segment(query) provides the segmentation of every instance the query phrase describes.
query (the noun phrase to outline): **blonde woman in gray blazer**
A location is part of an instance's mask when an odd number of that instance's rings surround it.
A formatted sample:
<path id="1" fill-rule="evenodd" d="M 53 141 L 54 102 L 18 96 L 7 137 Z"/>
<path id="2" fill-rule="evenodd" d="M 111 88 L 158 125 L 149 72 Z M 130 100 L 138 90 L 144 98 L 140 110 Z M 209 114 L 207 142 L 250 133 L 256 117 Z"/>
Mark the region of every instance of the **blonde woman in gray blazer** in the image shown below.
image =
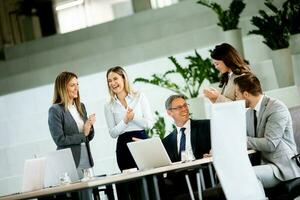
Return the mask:
<path id="1" fill-rule="evenodd" d="M 219 83 L 220 91 L 214 88 L 210 88 L 204 89 L 204 96 L 210 99 L 211 103 L 217 103 L 221 102 L 234 101 L 235 99 L 235 90 L 234 79 L 241 74 L 250 73 L 250 69 L 243 59 L 234 47 L 227 43 L 223 43 L 214 47 L 216 48 L 211 52 L 211 57 L 215 66 L 220 72 L 221 76 L 220 77 L 220 85 Z"/>
<path id="2" fill-rule="evenodd" d="M 262 91 L 259 80 L 253 75 L 243 75 L 236 78 L 234 82 L 236 83 L 236 94 L 239 99 L 245 99 L 247 107 L 251 108 L 247 112 L 246 116 L 247 118 L 247 144 L 248 148 L 258 151 L 261 155 L 261 165 L 254 166 L 254 169 L 258 178 L 266 189 L 272 187 L 283 181 L 290 180 L 300 176 L 300 169 L 292 157 L 297 154 L 296 144 L 293 133 L 291 116 L 287 107 L 280 101 L 269 97 L 262 94 Z"/>
<path id="3" fill-rule="evenodd" d="M 96 119 L 94 114 L 87 117 L 86 110 L 84 104 L 80 102 L 79 90 L 78 85 L 77 75 L 71 72 L 63 72 L 57 76 L 54 87 L 54 92 L 53 105 L 49 108 L 48 123 L 52 138 L 57 146 L 57 150 L 61 149 L 70 148 L 72 152 L 76 166 L 78 169 L 89 168 L 94 165 L 93 160 L 90 149 L 89 142 L 94 138 L 94 132 L 93 125 Z"/>

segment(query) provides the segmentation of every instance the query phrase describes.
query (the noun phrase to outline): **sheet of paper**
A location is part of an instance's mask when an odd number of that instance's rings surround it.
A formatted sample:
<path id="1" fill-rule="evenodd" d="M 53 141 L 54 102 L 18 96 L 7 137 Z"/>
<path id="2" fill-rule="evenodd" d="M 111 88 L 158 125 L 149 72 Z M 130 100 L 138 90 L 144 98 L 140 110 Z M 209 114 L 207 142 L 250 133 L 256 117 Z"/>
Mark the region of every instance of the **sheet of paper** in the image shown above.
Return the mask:
<path id="1" fill-rule="evenodd" d="M 246 132 L 246 126 L 245 101 L 236 101 L 234 102 L 213 104 L 211 108 L 211 134 L 213 158 L 213 163 L 216 170 L 227 199 L 234 200 L 256 200 L 265 199 L 264 191 L 259 183 L 248 157 L 246 139 L 247 141 Z"/>

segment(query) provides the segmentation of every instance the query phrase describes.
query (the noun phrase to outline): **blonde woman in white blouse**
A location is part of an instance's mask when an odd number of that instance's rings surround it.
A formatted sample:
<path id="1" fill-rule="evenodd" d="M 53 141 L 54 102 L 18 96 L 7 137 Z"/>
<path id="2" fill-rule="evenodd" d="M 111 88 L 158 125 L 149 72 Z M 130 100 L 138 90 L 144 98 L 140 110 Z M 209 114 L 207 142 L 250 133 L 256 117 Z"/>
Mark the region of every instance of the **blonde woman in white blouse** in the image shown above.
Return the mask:
<path id="1" fill-rule="evenodd" d="M 147 129 L 152 128 L 154 122 L 151 109 L 148 101 L 146 97 L 143 93 L 139 93 L 132 90 L 126 73 L 124 69 L 120 66 L 116 66 L 108 70 L 106 75 L 108 87 L 111 99 L 105 106 L 105 116 L 109 131 L 110 135 L 114 138 L 118 138 L 117 143 L 116 152 L 117 162 L 119 167 L 121 171 L 127 169 L 136 167 L 136 164 L 133 159 L 131 155 L 127 146 L 127 143 L 133 141 L 133 138 L 145 139 L 149 137 L 144 130 Z"/>

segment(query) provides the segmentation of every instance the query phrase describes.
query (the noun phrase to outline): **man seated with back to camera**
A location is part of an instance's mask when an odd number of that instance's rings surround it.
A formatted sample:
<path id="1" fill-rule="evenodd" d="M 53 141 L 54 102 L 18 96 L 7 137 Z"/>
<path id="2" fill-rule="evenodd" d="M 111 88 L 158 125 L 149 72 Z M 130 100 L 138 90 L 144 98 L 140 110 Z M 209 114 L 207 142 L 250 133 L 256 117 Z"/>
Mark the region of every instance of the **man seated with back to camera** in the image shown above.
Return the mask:
<path id="1" fill-rule="evenodd" d="M 191 151 L 196 159 L 200 159 L 203 158 L 203 155 L 209 153 L 211 148 L 210 131 L 210 120 L 193 120 L 189 118 L 190 116 L 189 108 L 184 95 L 172 95 L 167 99 L 165 103 L 165 107 L 169 116 L 173 119 L 176 129 L 163 139 L 163 143 L 166 150 L 172 162 L 181 161 L 181 151 Z M 188 189 L 184 175 L 188 172 L 192 185 L 193 189 L 197 189 L 195 175 L 198 170 L 191 170 L 193 171 L 186 172 L 186 171 L 168 174 L 168 176 L 165 180 L 165 190 L 168 194 L 164 194 L 167 198 L 174 199 L 174 196 L 179 196 L 184 194 L 188 194 Z M 204 176 L 206 185 L 210 184 L 209 179 L 209 172 L 206 167 L 203 172 L 204 172 Z"/>
<path id="2" fill-rule="evenodd" d="M 295 160 L 291 158 L 297 154 L 296 144 L 295 142 L 292 125 L 292 119 L 289 111 L 286 105 L 280 101 L 267 96 L 262 93 L 260 82 L 258 78 L 252 74 L 247 74 L 235 78 L 234 82 L 236 86 L 236 93 L 237 99 L 244 99 L 246 102 L 246 107 L 250 108 L 247 112 L 246 116 L 247 126 L 247 147 L 255 150 L 259 152 L 261 156 L 259 165 L 253 167 L 257 177 L 264 188 L 270 188 L 276 186 L 281 182 L 291 180 L 300 177 L 300 169 L 297 165 Z"/>

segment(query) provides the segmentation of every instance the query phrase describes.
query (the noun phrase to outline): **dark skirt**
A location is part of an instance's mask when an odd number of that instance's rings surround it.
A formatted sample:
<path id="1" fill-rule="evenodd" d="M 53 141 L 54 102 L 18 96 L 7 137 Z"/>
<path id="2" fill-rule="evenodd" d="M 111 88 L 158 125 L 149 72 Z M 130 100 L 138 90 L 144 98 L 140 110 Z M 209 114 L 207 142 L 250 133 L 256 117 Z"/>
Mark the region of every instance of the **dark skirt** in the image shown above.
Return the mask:
<path id="1" fill-rule="evenodd" d="M 117 161 L 119 168 L 121 171 L 126 169 L 133 168 L 137 167 L 137 166 L 127 146 L 128 141 L 129 142 L 133 142 L 132 137 L 134 137 L 142 139 L 147 139 L 148 137 L 144 129 L 140 131 L 134 131 L 126 132 L 122 134 L 118 137 L 117 144 L 116 153 Z"/>

